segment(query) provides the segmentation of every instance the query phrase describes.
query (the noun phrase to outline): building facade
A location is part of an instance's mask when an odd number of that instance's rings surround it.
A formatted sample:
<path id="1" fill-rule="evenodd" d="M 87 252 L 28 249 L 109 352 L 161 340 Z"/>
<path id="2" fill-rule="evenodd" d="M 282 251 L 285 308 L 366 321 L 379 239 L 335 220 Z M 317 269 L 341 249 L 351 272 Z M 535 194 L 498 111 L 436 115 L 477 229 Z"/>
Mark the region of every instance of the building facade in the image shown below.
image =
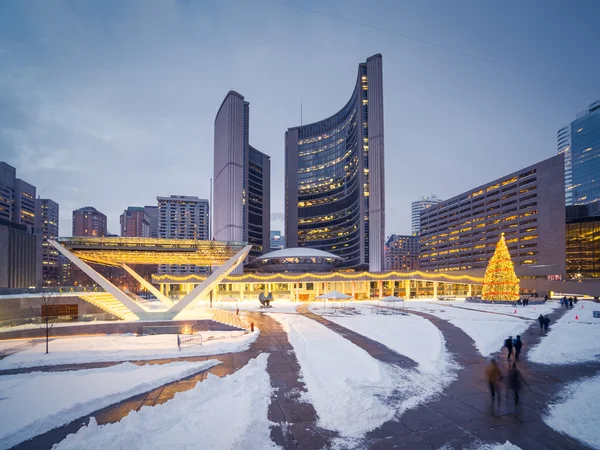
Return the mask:
<path id="1" fill-rule="evenodd" d="M 286 153 L 285 158 L 285 233 L 288 247 L 310 247 L 332 253 L 343 258 L 343 267 L 366 268 L 376 273 L 384 269 L 383 251 L 384 247 L 385 201 L 384 190 L 384 135 L 382 57 L 378 53 L 359 65 L 357 80 L 350 99 L 342 109 L 332 116 L 319 122 L 288 129 L 285 136 Z"/>
<path id="2" fill-rule="evenodd" d="M 578 114 L 577 119 L 571 123 L 571 148 L 572 170 L 572 191 L 573 195 L 572 204 L 581 205 L 600 201 L 600 100 L 593 103 L 584 111 Z"/>
<path id="3" fill-rule="evenodd" d="M 410 235 L 397 235 L 393 234 L 386 240 L 384 252 L 385 258 L 385 271 L 396 270 L 419 270 L 419 237 Z"/>
<path id="4" fill-rule="evenodd" d="M 130 206 L 120 215 L 121 237 L 150 237 L 150 219 L 144 207 L 134 207 Z"/>
<path id="5" fill-rule="evenodd" d="M 442 200 L 438 198 L 434 195 L 428 197 L 426 196 L 420 197 L 418 200 L 411 203 L 411 232 L 413 236 L 418 236 L 420 231 L 420 214 L 423 210 L 441 202 Z"/>
<path id="6" fill-rule="evenodd" d="M 430 207 L 421 212 L 420 265 L 423 270 L 441 271 L 485 268 L 494 252 L 500 233 L 504 233 L 514 266 L 552 266 L 557 273 L 552 275 L 565 276 L 565 243 L 566 239 L 565 222 L 564 184 L 555 182 L 564 178 L 564 158 L 561 154 L 498 179 Z"/>
<path id="7" fill-rule="evenodd" d="M 106 215 L 90 206 L 86 206 L 73 211 L 72 228 L 72 233 L 73 237 L 102 237 L 107 235 L 107 219 Z"/>
<path id="8" fill-rule="evenodd" d="M 172 195 L 168 197 L 157 197 L 158 202 L 159 224 L 159 237 L 167 239 L 181 239 L 210 240 L 209 233 L 209 201 L 205 199 L 200 199 L 195 196 L 186 196 Z M 194 273 L 205 273 L 208 269 L 202 266 L 186 265 L 159 265 L 159 273 L 173 273 L 177 274 Z"/>
<path id="9" fill-rule="evenodd" d="M 573 205 L 573 191 L 572 168 L 571 136 L 571 125 L 568 125 L 558 130 L 557 135 L 557 145 L 559 154 L 563 154 L 564 160 L 565 200 L 565 205 L 569 206 Z"/>
<path id="10" fill-rule="evenodd" d="M 285 248 L 286 246 L 285 236 L 278 230 L 272 230 L 270 233 L 270 247 L 271 251 L 279 250 Z"/>
<path id="11" fill-rule="evenodd" d="M 50 199 L 38 199 L 36 201 L 36 206 L 38 222 L 37 228 L 41 230 L 42 236 L 42 272 L 44 285 L 53 286 L 61 285 L 60 276 L 60 271 L 59 252 L 52 246 L 48 243 L 48 239 L 56 239 L 59 235 L 59 204 Z"/>
<path id="12" fill-rule="evenodd" d="M 144 206 L 144 210 L 149 220 L 149 237 L 153 237 L 158 238 L 159 236 L 159 219 L 158 206 Z"/>
<path id="13" fill-rule="evenodd" d="M 234 91 L 230 91 L 223 101 L 216 115 L 214 127 L 214 184 L 213 239 L 221 241 L 246 242 L 254 245 L 250 257 L 255 257 L 269 251 L 270 241 L 270 157 L 249 145 L 249 103 L 245 101 L 243 96 Z M 238 267 L 238 272 L 243 269 Z"/>
<path id="14" fill-rule="evenodd" d="M 566 233 L 567 237 L 566 250 L 566 263 L 567 277 L 573 279 L 581 279 L 600 278 L 600 201 L 585 205 L 579 205 L 567 207 L 566 214 Z"/>

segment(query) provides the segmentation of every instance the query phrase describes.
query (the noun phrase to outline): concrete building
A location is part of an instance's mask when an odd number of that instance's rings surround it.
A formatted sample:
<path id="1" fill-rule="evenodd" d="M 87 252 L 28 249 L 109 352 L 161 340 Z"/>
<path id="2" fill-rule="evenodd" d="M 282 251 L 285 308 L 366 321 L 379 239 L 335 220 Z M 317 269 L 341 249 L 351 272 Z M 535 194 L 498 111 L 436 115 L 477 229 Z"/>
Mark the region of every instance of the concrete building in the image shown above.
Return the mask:
<path id="1" fill-rule="evenodd" d="M 270 233 L 270 247 L 271 251 L 279 250 L 285 248 L 286 246 L 285 236 L 278 230 L 272 230 Z"/>
<path id="2" fill-rule="evenodd" d="M 159 219 L 158 206 L 144 206 L 144 210 L 149 220 L 149 237 L 159 238 Z"/>
<path id="3" fill-rule="evenodd" d="M 120 215 L 121 235 L 123 237 L 150 237 L 150 219 L 144 207 L 136 207 L 130 206 Z"/>
<path id="4" fill-rule="evenodd" d="M 426 196 L 421 197 L 417 200 L 411 203 L 411 232 L 413 236 L 418 236 L 420 231 L 420 215 L 423 210 L 437 204 L 443 201 L 434 195 L 428 197 Z"/>
<path id="5" fill-rule="evenodd" d="M 578 205 L 567 207 L 566 212 L 566 264 L 567 278 L 574 279 L 596 279 L 600 278 L 600 202 L 596 202 L 585 205 Z"/>
<path id="6" fill-rule="evenodd" d="M 107 219 L 106 215 L 90 206 L 86 206 L 73 211 L 72 228 L 72 233 L 73 237 L 100 237 L 107 236 Z"/>
<path id="7" fill-rule="evenodd" d="M 545 268 L 552 272 L 546 275 L 565 276 L 565 243 L 566 239 L 565 224 L 564 183 L 556 183 L 564 177 L 564 158 L 561 154 L 495 180 L 421 211 L 420 264 L 422 270 L 440 271 L 485 268 L 493 254 L 501 232 L 505 234 L 506 242 L 517 271 L 522 266 Z"/>
<path id="8" fill-rule="evenodd" d="M 385 271 L 398 270 L 419 270 L 419 236 L 399 235 L 393 234 L 386 240 L 384 252 L 385 260 Z"/>
<path id="9" fill-rule="evenodd" d="M 214 126 L 214 180 L 213 239 L 221 241 L 248 242 L 254 246 L 249 256 L 254 257 L 269 251 L 270 241 L 270 157 L 260 152 L 249 144 L 249 104 L 238 92 L 230 91 L 223 101 L 216 115 Z M 238 272 L 243 269 L 238 267 Z"/>
<path id="10" fill-rule="evenodd" d="M 158 202 L 159 222 L 159 237 L 167 239 L 181 239 L 210 240 L 209 233 L 209 201 L 205 199 L 200 199 L 195 196 L 188 196 L 172 195 L 168 197 L 157 197 Z M 202 266 L 186 265 L 172 265 L 159 265 L 159 273 L 205 273 L 208 269 Z"/>
<path id="11" fill-rule="evenodd" d="M 59 235 L 59 204 L 50 199 L 43 199 L 37 198 L 36 205 L 38 224 L 35 226 L 42 232 L 42 267 L 43 281 L 45 286 L 58 286 L 61 282 L 59 252 L 52 246 L 48 243 L 48 239 L 56 239 Z"/>
<path id="12" fill-rule="evenodd" d="M 384 134 L 382 57 L 378 53 L 359 65 L 357 79 L 349 101 L 340 111 L 321 121 L 288 129 L 285 136 L 286 153 L 285 158 L 285 233 L 288 247 L 310 247 L 334 254 L 344 259 L 342 266 L 379 272 L 384 269 L 383 251 L 384 247 L 385 204 L 384 187 Z"/>
<path id="13" fill-rule="evenodd" d="M 0 162 L 0 287 L 19 288 L 42 285 L 42 240 L 41 231 L 37 227 L 38 223 L 36 205 L 36 188 L 30 184 L 16 177 L 16 169 L 5 162 Z"/>

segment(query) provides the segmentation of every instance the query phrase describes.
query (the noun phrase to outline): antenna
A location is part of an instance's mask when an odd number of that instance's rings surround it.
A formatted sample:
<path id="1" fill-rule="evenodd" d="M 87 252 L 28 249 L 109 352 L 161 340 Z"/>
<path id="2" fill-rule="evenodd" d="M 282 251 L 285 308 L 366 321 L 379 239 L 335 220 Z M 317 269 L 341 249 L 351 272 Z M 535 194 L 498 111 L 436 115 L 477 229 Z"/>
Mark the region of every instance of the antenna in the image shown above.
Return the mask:
<path id="1" fill-rule="evenodd" d="M 301 102 L 301 127 L 303 124 L 303 106 Z"/>
<path id="2" fill-rule="evenodd" d="M 213 180 L 214 179 L 210 178 L 210 193 L 209 214 L 209 240 L 212 240 L 214 236 L 213 235 L 213 210 L 212 212 L 213 206 Z"/>

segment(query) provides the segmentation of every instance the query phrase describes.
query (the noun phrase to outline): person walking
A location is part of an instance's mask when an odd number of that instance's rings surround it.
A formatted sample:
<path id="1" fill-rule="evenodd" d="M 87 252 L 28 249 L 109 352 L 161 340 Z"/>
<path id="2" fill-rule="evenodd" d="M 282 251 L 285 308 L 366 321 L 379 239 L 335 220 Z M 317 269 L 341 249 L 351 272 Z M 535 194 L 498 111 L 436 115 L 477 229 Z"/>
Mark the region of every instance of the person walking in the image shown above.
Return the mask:
<path id="1" fill-rule="evenodd" d="M 572 309 L 574 304 L 574 300 L 573 297 L 570 297 L 569 300 L 569 308 Z"/>
<path id="2" fill-rule="evenodd" d="M 515 351 L 515 360 L 519 360 L 519 355 L 520 355 L 523 344 L 521 340 L 521 339 L 520 335 L 517 335 L 513 343 L 513 344 Z"/>
<path id="3" fill-rule="evenodd" d="M 544 331 L 547 333 L 550 321 L 550 320 L 547 314 L 544 318 Z"/>
<path id="4" fill-rule="evenodd" d="M 507 396 L 508 394 L 508 389 L 510 389 L 513 393 L 515 405 L 519 405 L 519 395 L 525 381 L 517 367 L 516 362 L 514 362 L 509 370 L 507 377 Z"/>
<path id="5" fill-rule="evenodd" d="M 542 314 L 540 314 L 537 320 L 539 320 L 538 321 L 540 325 L 540 333 L 542 333 L 544 328 L 544 318 Z"/>
<path id="6" fill-rule="evenodd" d="M 549 299 L 547 293 L 544 298 L 544 302 L 545 304 L 548 300 Z"/>
<path id="7" fill-rule="evenodd" d="M 512 336 L 509 336 L 504 342 L 504 347 L 507 348 L 508 354 L 507 359 L 510 360 L 511 358 L 512 353 L 513 349 L 513 343 Z"/>
<path id="8" fill-rule="evenodd" d="M 492 401 L 492 405 L 497 392 L 498 395 L 497 398 L 498 404 L 500 404 L 500 396 L 499 381 L 503 379 L 501 371 L 496 362 L 495 359 L 492 358 L 489 365 L 485 368 L 485 376 L 488 383 L 489 388 L 491 395 Z"/>

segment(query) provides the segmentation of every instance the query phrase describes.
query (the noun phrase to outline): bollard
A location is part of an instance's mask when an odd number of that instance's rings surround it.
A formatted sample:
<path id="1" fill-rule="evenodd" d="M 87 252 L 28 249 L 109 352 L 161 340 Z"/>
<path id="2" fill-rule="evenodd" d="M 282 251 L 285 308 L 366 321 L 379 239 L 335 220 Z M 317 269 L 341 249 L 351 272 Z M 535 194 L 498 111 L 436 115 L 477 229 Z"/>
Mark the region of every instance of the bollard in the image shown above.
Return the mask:
<path id="1" fill-rule="evenodd" d="M 253 333 L 254 329 L 254 322 L 251 322 L 250 327 L 250 328 Z"/>
<path id="2" fill-rule="evenodd" d="M 237 308 L 236 311 L 236 315 L 239 315 L 239 308 Z"/>

